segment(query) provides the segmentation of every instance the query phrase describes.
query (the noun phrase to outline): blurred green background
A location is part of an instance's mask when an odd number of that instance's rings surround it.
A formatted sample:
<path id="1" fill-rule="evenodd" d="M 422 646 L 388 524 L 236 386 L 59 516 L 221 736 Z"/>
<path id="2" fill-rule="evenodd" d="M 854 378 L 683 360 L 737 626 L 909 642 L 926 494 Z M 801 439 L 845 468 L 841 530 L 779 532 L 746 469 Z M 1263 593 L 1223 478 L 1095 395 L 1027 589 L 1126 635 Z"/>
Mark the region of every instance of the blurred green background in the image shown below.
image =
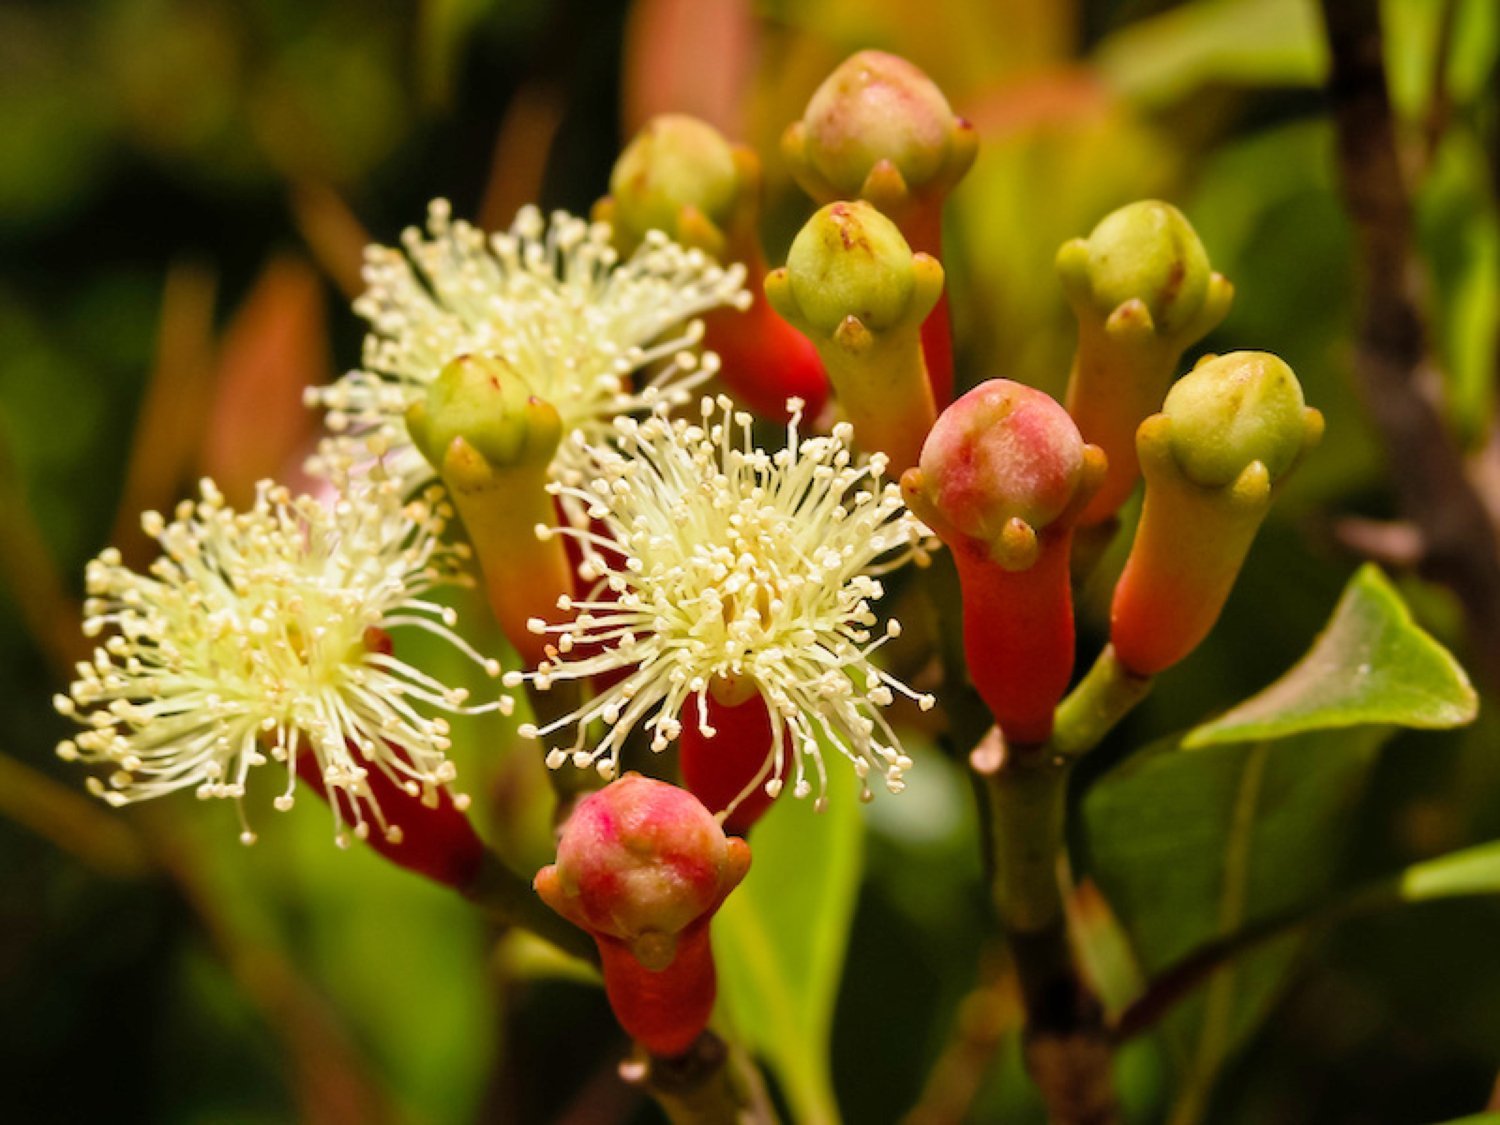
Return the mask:
<path id="1" fill-rule="evenodd" d="M 1321 27 L 1309 0 L 706 1 L 436 0 L 415 5 L 223 0 L 11 1 L 0 10 L 0 652 L 0 1119 L 19 1122 L 656 1121 L 655 1111 L 613 1077 L 626 1045 L 595 990 L 534 972 L 525 950 L 495 950 L 464 904 L 367 854 L 332 849 L 328 820 L 310 800 L 285 817 L 254 807 L 262 843 L 242 849 L 229 807 L 183 800 L 114 814 L 84 797 L 80 775 L 51 756 L 65 725 L 47 706 L 82 650 L 76 614 L 84 562 L 111 541 L 147 562 L 138 512 L 170 505 L 207 471 L 240 498 L 261 475 L 294 476 L 314 430 L 299 391 L 357 363 L 361 325 L 349 310 L 365 240 L 392 241 L 439 194 L 492 228 L 529 200 L 582 212 L 603 190 L 618 146 L 651 112 L 693 111 L 758 148 L 767 164 L 767 243 L 774 263 L 811 205 L 787 181 L 775 140 L 831 66 L 862 46 L 896 50 L 925 68 L 981 133 L 980 160 L 954 197 L 947 254 L 962 382 L 1003 375 L 1061 392 L 1073 330 L 1050 266 L 1055 247 L 1127 200 L 1158 195 L 1182 207 L 1238 293 L 1232 313 L 1202 349 L 1267 348 L 1287 358 L 1328 420 L 1327 442 L 1284 495 L 1211 642 L 1161 683 L 1091 772 L 1266 685 L 1305 651 L 1359 561 L 1359 519 L 1390 518 L 1390 463 L 1367 424 L 1350 376 L 1353 262 L 1335 181 Z M 1041 1120 L 1017 1061 L 1015 1011 L 981 880 L 972 801 L 962 774 L 935 752 L 922 755 L 907 796 L 875 802 L 850 829 L 852 933 L 834 1008 L 833 1085 L 848 1121 L 1012 1120 Z M 1421 907 L 1337 926 L 1286 961 L 1200 1114 L 1213 1122 L 1438 1122 L 1484 1107 L 1500 1066 L 1500 903 L 1482 899 Z M 1417 202 L 1435 349 L 1445 369 L 1455 431 L 1477 452 L 1491 435 L 1500 297 L 1498 8 L 1488 0 L 1388 0 L 1387 59 Z M 1500 834 L 1500 756 L 1494 719 L 1460 733 L 1401 735 L 1347 777 L 1348 821 L 1286 862 L 1316 867 L 1324 890 Z M 460 767 L 495 837 L 522 863 L 546 862 L 545 782 L 500 726 L 476 727 Z M 1121 1083 L 1138 1120 L 1167 1115 L 1169 1062 L 1154 1040 L 1125 1054 Z M 1402 580 L 1424 624 L 1464 657 L 1461 607 L 1443 590 Z M 937 1062 L 972 1098 L 946 1119 L 923 1085 Z M 1087 652 L 1100 644 L 1107 583 L 1085 594 Z"/>

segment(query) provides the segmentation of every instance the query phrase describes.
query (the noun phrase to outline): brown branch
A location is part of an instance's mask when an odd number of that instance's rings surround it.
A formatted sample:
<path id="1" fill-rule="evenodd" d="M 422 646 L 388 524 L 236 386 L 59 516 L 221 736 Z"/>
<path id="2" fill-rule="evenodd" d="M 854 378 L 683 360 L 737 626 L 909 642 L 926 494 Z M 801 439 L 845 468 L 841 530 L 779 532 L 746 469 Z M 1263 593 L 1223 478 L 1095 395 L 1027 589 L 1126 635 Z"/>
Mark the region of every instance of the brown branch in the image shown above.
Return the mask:
<path id="1" fill-rule="evenodd" d="M 1403 180 L 1384 69 L 1378 0 L 1321 0 L 1332 62 L 1328 88 L 1335 119 L 1341 187 L 1353 225 L 1361 291 L 1355 366 L 1363 397 L 1394 465 L 1393 484 L 1404 513 L 1419 527 L 1426 550 L 1420 568 L 1425 577 L 1450 587 L 1466 607 L 1471 647 L 1490 682 L 1500 685 L 1500 553 L 1495 530 L 1443 415 L 1441 383 L 1429 353 L 1421 306 L 1421 273 L 1415 256 L 1412 208 Z"/>
<path id="2" fill-rule="evenodd" d="M 641 1053 L 621 1063 L 618 1071 L 623 1082 L 649 1093 L 673 1125 L 776 1125 L 777 1117 L 754 1063 L 711 1031 L 704 1031 L 686 1054 L 673 1060 Z"/>

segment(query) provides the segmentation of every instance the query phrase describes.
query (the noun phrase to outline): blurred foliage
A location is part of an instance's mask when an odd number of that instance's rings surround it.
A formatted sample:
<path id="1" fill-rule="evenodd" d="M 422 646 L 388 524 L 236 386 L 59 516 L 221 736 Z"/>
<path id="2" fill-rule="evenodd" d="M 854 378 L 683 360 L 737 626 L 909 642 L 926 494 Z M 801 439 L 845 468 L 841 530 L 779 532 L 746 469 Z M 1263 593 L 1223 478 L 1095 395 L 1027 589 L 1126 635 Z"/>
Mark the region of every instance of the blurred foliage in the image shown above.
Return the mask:
<path id="1" fill-rule="evenodd" d="M 982 133 L 981 158 L 954 198 L 947 251 L 962 381 L 1005 375 L 1059 392 L 1072 348 L 1072 324 L 1050 268 L 1057 245 L 1130 198 L 1163 196 L 1187 212 L 1238 298 L 1204 349 L 1266 348 L 1286 357 L 1329 422 L 1327 441 L 1283 496 L 1213 637 L 1106 743 L 1077 786 L 1098 902 L 1081 900 L 1102 982 L 1161 967 L 1235 920 L 1310 902 L 1500 835 L 1500 724 L 1392 737 L 1373 727 L 1176 752 L 1179 734 L 1274 681 L 1309 647 L 1358 562 L 1333 532 L 1340 518 L 1391 516 L 1390 473 L 1350 381 L 1353 263 L 1334 180 L 1319 23 L 1310 0 L 765 1 L 711 24 L 717 49 L 641 36 L 714 6 L 664 0 L 428 0 L 408 7 L 280 0 L 18 0 L 0 7 L 0 566 L 0 751 L 29 769 L 13 785 L 80 785 L 50 754 L 63 725 L 47 707 L 79 645 L 72 605 L 85 559 L 129 530 L 140 507 L 171 505 L 207 467 L 294 475 L 307 436 L 299 386 L 357 361 L 361 326 L 347 308 L 363 239 L 393 240 L 437 194 L 497 225 L 525 200 L 582 210 L 602 191 L 623 130 L 668 101 L 691 100 L 765 155 L 772 259 L 809 211 L 776 158 L 776 139 L 827 70 L 859 46 L 897 50 L 928 70 Z M 331 848 L 329 825 L 310 798 L 286 816 L 253 806 L 263 842 L 240 849 L 230 809 L 186 800 L 114 815 L 150 868 L 140 875 L 96 859 L 121 844 L 85 812 L 54 840 L 0 817 L 0 1114 L 13 1121 L 657 1120 L 612 1071 L 627 1047 L 595 990 L 491 951 L 485 927 L 462 904 L 365 854 Z M 790 809 L 772 815 L 747 895 L 769 933 L 736 932 L 744 961 L 725 971 L 726 1017 L 760 1048 L 783 1104 L 808 1108 L 831 1089 L 848 1121 L 895 1121 L 920 1102 L 932 1067 L 974 1087 L 971 1121 L 1041 1121 L 1020 1065 L 1015 1013 L 979 870 L 978 822 L 962 770 L 924 746 L 907 795 L 819 823 L 810 843 Z M 1500 1061 L 1499 901 L 1458 896 L 1359 918 L 1263 948 L 1121 1054 L 1117 1072 L 1133 1120 L 1299 1123 L 1479 1121 Z M 1416 197 L 1434 335 L 1462 437 L 1477 450 L 1490 435 L 1500 341 L 1500 6 L 1456 0 L 1446 62 L 1437 70 L 1444 1 L 1386 0 L 1389 65 Z M 506 851 L 530 865 L 546 859 L 545 781 L 499 719 L 467 731 L 459 770 Z M 1493 852 L 1411 868 L 1409 898 L 1496 885 Z M 1444 592 L 1401 580 L 1422 625 L 1462 656 L 1462 611 Z M 1215 861 L 1235 833 L 1247 844 L 1233 901 Z M 1103 628 L 1098 598 L 1086 598 L 1088 646 Z M 1200 1077 L 1173 1109 L 1174 1080 Z M 1255 817 L 1236 818 L 1253 781 Z M 831 1019 L 831 1057 L 813 1044 Z"/>

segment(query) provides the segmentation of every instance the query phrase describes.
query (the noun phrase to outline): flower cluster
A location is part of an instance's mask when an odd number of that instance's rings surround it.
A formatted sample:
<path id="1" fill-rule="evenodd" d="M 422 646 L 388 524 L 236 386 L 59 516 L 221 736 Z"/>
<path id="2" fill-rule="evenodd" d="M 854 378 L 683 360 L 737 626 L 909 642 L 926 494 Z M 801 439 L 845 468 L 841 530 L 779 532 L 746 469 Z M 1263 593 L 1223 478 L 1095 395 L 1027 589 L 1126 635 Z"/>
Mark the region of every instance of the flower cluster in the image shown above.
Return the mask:
<path id="1" fill-rule="evenodd" d="M 347 843 L 350 817 L 354 836 L 367 838 L 372 821 L 389 843 L 400 839 L 371 791 L 371 771 L 430 805 L 454 779 L 446 720 L 423 712 L 476 713 L 504 706 L 501 701 L 470 705 L 464 688 L 450 688 L 394 656 L 389 631 L 412 628 L 432 633 L 498 677 L 499 663 L 482 657 L 453 631 L 455 612 L 424 597 L 433 587 L 471 582 L 464 570 L 467 548 L 441 540 L 451 513 L 437 488 L 405 503 L 395 482 L 378 475 L 346 487 L 329 505 L 263 481 L 249 511 L 234 512 L 210 480 L 202 481 L 200 500 L 181 503 L 171 519 L 147 512 L 142 524 L 164 551 L 144 575 L 125 567 L 118 551 L 108 548 L 87 567 L 86 634 L 110 634 L 55 706 L 88 729 L 57 747 L 62 758 L 113 766 L 107 782 L 91 777 L 92 790 L 116 806 L 190 787 L 202 798 L 231 798 L 239 806 L 243 841 L 254 842 L 242 807 L 249 773 L 272 757 L 288 767 L 276 809 L 291 808 L 299 772 L 311 773 L 327 791 L 340 843 Z"/>
<path id="2" fill-rule="evenodd" d="M 721 267 L 701 251 L 685 249 L 655 231 L 623 262 L 611 244 L 610 227 L 557 212 L 547 221 L 536 207 L 523 207 L 508 232 L 488 234 L 452 215 L 446 199 L 430 204 L 426 233 L 411 227 L 402 234 L 401 249 L 369 246 L 364 271 L 368 288 L 353 306 L 370 324 L 361 369 L 330 386 L 309 391 L 309 403 L 326 407 L 329 430 L 372 438 L 394 473 L 413 484 L 432 478 L 432 470 L 410 445 L 403 417 L 451 359 L 471 353 L 500 358 L 537 396 L 555 406 L 567 431 L 580 430 L 592 441 L 603 441 L 615 416 L 644 412 L 659 403 L 679 405 L 717 369 L 717 358 L 693 354 L 704 330 L 694 316 L 722 305 L 747 306 L 742 266 Z M 564 443 L 553 471 L 559 479 L 577 480 L 576 447 Z"/>
<path id="3" fill-rule="evenodd" d="M 681 734 L 684 709 L 696 706 L 696 719 L 707 728 L 706 695 L 716 684 L 736 683 L 760 693 L 773 717 L 774 744 L 756 781 L 774 795 L 785 785 L 783 746 L 790 733 L 794 795 L 810 794 L 809 761 L 821 796 L 826 786 L 825 749 L 847 757 L 862 780 L 877 771 L 896 792 L 910 763 L 881 711 L 900 693 L 929 708 L 933 700 L 914 692 L 871 660 L 872 653 L 900 630 L 893 618 L 880 630 L 872 605 L 884 593 L 878 576 L 925 553 L 926 528 L 906 511 L 895 482 L 882 483 L 883 455 L 857 463 L 849 448 L 851 428 L 841 423 L 827 436 L 799 437 L 801 403 L 791 402 L 786 448 L 767 454 L 753 441 L 750 417 L 722 398 L 701 400 L 701 424 L 658 411 L 645 420 L 617 419 L 614 446 L 596 445 L 577 435 L 572 445 L 590 467 L 588 487 L 557 483 L 553 490 L 580 503 L 608 536 L 586 527 L 558 530 L 602 549 L 584 564 L 595 590 L 564 607 L 575 615 L 563 624 L 532 623 L 536 631 L 557 636 L 549 658 L 531 674 L 507 673 L 511 686 L 529 680 L 542 690 L 557 681 L 627 673 L 577 710 L 529 733 L 541 739 L 571 724 L 578 729 L 571 750 L 552 749 L 547 764 L 594 765 L 606 778 L 616 774 L 621 745 L 637 725 L 650 732 L 652 749 L 660 751 Z M 589 725 L 601 718 L 611 729 L 590 747 Z"/>

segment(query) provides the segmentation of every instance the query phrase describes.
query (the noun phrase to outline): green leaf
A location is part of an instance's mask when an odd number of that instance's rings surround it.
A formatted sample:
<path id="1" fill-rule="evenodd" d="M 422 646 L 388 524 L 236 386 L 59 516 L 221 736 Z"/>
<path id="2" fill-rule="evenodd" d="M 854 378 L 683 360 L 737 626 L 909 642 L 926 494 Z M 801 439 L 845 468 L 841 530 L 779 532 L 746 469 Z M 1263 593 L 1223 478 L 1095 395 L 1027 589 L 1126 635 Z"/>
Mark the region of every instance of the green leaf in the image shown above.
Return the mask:
<path id="1" fill-rule="evenodd" d="M 1398 878 L 1398 893 L 1402 899 L 1412 902 L 1451 897 L 1493 894 L 1500 894 L 1500 840 L 1450 853 L 1406 868 Z"/>
<path id="2" fill-rule="evenodd" d="M 1237 932 L 1250 923 L 1311 901 L 1330 887 L 1338 871 L 1347 829 L 1370 765 L 1387 731 L 1367 727 L 1227 746 L 1210 753 L 1181 753 L 1171 740 L 1141 753 L 1096 783 L 1083 802 L 1083 830 L 1092 873 L 1123 925 L 1147 974 L 1156 974 L 1205 942 Z M 1218 972 L 1204 991 L 1176 1009 L 1165 1025 L 1166 1043 L 1179 1074 L 1184 1101 L 1175 1120 L 1200 1120 L 1218 1067 L 1264 1018 L 1296 952 L 1295 941 L 1278 941 Z"/>
<path id="3" fill-rule="evenodd" d="M 1379 724 L 1441 730 L 1471 722 L 1477 713 L 1478 698 L 1463 669 L 1449 652 L 1418 626 L 1393 586 L 1374 565 L 1365 565 L 1353 577 L 1328 624 L 1303 659 L 1270 687 L 1188 734 L 1181 745 L 1191 748 L 1285 737 L 1306 732 Z"/>
<path id="4" fill-rule="evenodd" d="M 1313 5 L 1302 0 L 1197 0 L 1128 26 L 1108 37 L 1097 53 L 1097 63 L 1115 89 L 1150 106 L 1160 106 L 1182 99 L 1208 83 L 1311 86 L 1320 82 L 1327 65 L 1323 38 Z"/>
<path id="5" fill-rule="evenodd" d="M 840 1120 L 832 1085 L 828 1053 L 834 1008 L 862 867 L 864 829 L 851 773 L 843 769 L 830 776 L 827 812 L 816 814 L 811 801 L 782 798 L 751 834 L 752 866 L 744 884 L 731 895 L 714 921 L 713 937 L 723 1005 L 733 1033 L 769 1062 L 783 1088 L 797 1121 L 825 1125 Z"/>
<path id="6" fill-rule="evenodd" d="M 1441 1123 L 1441 1125 L 1500 1125 L 1500 1113 L 1483 1113 Z"/>

